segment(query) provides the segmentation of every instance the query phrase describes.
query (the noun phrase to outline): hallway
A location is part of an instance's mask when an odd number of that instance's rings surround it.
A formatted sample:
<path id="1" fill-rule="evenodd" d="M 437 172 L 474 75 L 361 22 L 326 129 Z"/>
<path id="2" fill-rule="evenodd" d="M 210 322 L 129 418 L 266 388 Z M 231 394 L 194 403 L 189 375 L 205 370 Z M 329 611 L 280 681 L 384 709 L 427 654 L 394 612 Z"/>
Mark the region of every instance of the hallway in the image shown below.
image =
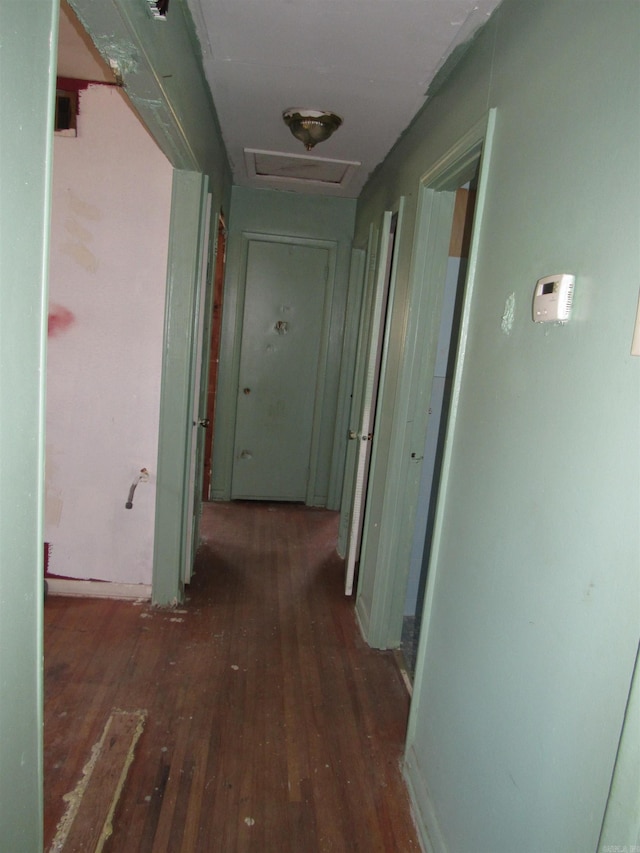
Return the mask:
<path id="1" fill-rule="evenodd" d="M 371 650 L 360 638 L 351 602 L 342 595 L 343 564 L 335 552 L 337 514 L 290 504 L 205 504 L 201 526 L 202 543 L 185 606 L 170 610 L 153 609 L 146 603 L 49 597 L 45 607 L 45 846 L 48 850 L 65 807 L 62 796 L 73 790 L 112 710 L 147 710 L 146 722 L 116 812 L 107 851 L 206 851 L 210 853 L 329 851 L 419 851 L 400 768 L 409 701 L 392 653 Z"/>

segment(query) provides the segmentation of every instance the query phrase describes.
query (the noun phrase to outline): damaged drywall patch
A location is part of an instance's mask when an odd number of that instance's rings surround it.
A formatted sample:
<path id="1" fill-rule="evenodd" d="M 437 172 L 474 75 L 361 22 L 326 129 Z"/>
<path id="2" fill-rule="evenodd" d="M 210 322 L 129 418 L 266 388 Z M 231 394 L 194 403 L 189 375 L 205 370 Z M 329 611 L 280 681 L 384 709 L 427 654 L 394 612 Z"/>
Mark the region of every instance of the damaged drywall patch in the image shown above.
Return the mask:
<path id="1" fill-rule="evenodd" d="M 501 323 L 501 328 L 503 333 L 508 336 L 510 335 L 513 327 L 515 315 L 515 293 L 511 293 L 506 299 L 504 311 Z"/>
<path id="2" fill-rule="evenodd" d="M 92 26 L 78 0 L 69 0 L 69 4 L 80 23 L 93 42 L 98 51 L 111 68 L 116 80 L 117 85 L 122 85 L 124 76 L 137 72 L 139 65 L 139 52 L 135 45 L 125 38 L 118 38 L 113 34 L 94 33 Z"/>
<path id="3" fill-rule="evenodd" d="M 124 41 L 115 42 L 107 36 L 98 35 L 95 39 L 90 33 L 96 47 L 109 66 L 115 78 L 116 83 L 119 87 L 125 84 L 127 76 L 137 73 L 139 68 L 139 57 L 137 49 L 133 43 Z"/>
<path id="4" fill-rule="evenodd" d="M 164 102 L 159 99 L 147 98 L 138 96 L 134 93 L 129 93 L 129 98 L 136 108 L 146 109 L 155 113 L 161 113 L 165 106 Z"/>

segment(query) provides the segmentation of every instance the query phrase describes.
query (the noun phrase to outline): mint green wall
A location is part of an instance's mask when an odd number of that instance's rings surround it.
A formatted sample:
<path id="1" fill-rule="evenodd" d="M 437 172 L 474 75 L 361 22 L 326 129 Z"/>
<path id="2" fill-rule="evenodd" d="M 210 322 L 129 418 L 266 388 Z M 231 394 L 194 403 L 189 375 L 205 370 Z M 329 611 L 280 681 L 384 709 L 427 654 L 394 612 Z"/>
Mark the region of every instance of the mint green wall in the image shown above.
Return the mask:
<path id="1" fill-rule="evenodd" d="M 455 432 L 450 433 L 408 739 L 407 773 L 421 824 L 430 833 L 429 849 L 456 851 L 580 851 L 597 849 L 638 645 L 640 550 L 640 360 L 629 355 L 640 280 L 639 236 L 640 130 L 639 4 L 633 0 L 506 0 L 462 61 L 367 186 L 359 200 L 356 231 L 359 240 L 397 196 L 405 194 L 407 225 L 402 239 L 387 382 L 405 375 L 410 355 L 403 342 L 419 178 L 494 106 L 496 117 L 463 367 L 460 373 Z M 577 274 L 574 316 L 566 327 L 534 325 L 530 316 L 535 279 L 557 271 Z M 380 507 L 400 460 L 391 454 L 375 475 L 372 503 Z M 382 427 L 388 440 L 404 428 L 388 405 Z M 508 335 L 500 323 L 511 293 L 515 301 L 514 323 Z M 406 567 L 399 560 L 394 567 L 402 593 Z M 364 572 L 376 571 L 372 552 Z"/>
<path id="2" fill-rule="evenodd" d="M 0 339 L 0 468 L 0 779 L 0 850 L 21 853 L 38 853 L 42 848 L 42 663 L 44 387 L 47 316 L 46 305 L 52 147 L 52 111 L 57 39 L 57 0 L 0 0 L 0 78 L 3 84 L 0 102 Z"/>
<path id="3" fill-rule="evenodd" d="M 254 190 L 234 186 L 230 213 L 222 330 L 214 444 L 212 494 L 213 499 L 224 500 L 230 497 L 238 367 L 239 363 L 243 306 L 241 296 L 245 264 L 246 242 L 242 234 L 250 233 L 334 242 L 336 249 L 336 269 L 324 388 L 324 398 L 317 460 L 316 487 L 312 503 L 337 508 L 342 483 L 348 412 L 338 394 L 341 367 L 342 339 L 344 329 L 355 206 L 355 201 L 266 190 Z"/>

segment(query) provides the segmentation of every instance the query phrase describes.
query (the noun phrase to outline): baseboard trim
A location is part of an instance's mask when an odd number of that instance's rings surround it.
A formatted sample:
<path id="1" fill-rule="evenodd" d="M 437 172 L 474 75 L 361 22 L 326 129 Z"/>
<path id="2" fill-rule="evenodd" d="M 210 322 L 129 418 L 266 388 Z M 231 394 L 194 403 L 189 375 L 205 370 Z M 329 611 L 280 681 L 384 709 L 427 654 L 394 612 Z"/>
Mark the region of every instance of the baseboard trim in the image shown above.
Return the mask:
<path id="1" fill-rule="evenodd" d="M 408 789 L 421 845 L 425 853 L 447 853 L 447 847 L 440 829 L 433 804 L 424 779 L 419 770 L 419 764 L 412 745 L 407 751 L 403 769 L 403 773 Z"/>
<path id="2" fill-rule="evenodd" d="M 369 645 L 371 645 L 368 638 L 368 631 L 370 622 L 369 618 L 369 614 L 363 602 L 362 597 L 358 595 L 356 601 L 354 609 L 357 623 L 362 636 L 365 641 Z"/>
<path id="3" fill-rule="evenodd" d="M 49 594 L 51 595 L 132 600 L 151 599 L 151 585 L 145 584 L 130 584 L 96 581 L 53 578 L 46 578 Z"/>
<path id="4" fill-rule="evenodd" d="M 396 663 L 409 697 L 411 698 L 413 694 L 413 685 L 411 677 L 408 672 L 403 653 L 400 649 L 393 649 Z"/>

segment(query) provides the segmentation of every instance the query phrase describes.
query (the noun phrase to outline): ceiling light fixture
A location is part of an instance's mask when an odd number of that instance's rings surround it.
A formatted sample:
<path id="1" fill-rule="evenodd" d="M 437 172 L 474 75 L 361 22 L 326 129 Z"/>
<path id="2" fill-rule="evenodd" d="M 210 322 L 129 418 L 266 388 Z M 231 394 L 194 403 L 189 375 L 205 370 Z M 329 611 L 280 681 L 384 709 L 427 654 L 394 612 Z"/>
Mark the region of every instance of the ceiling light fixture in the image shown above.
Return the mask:
<path id="1" fill-rule="evenodd" d="M 307 151 L 311 150 L 317 143 L 327 140 L 342 123 L 342 118 L 333 113 L 316 110 L 291 108 L 283 111 L 283 119 L 290 129 L 293 135 L 303 143 Z"/>

